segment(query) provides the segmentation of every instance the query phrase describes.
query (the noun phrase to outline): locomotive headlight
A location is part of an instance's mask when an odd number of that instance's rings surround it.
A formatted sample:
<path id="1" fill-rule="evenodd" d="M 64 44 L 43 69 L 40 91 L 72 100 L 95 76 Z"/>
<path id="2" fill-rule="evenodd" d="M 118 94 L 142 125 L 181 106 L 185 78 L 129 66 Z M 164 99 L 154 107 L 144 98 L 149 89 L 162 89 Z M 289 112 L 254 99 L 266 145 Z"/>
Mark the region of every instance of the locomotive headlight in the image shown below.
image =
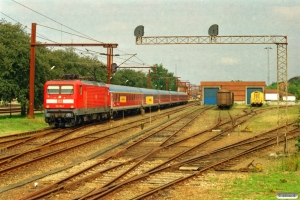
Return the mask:
<path id="1" fill-rule="evenodd" d="M 70 117 L 68 118 L 72 117 L 72 113 L 66 113 L 66 117 Z"/>

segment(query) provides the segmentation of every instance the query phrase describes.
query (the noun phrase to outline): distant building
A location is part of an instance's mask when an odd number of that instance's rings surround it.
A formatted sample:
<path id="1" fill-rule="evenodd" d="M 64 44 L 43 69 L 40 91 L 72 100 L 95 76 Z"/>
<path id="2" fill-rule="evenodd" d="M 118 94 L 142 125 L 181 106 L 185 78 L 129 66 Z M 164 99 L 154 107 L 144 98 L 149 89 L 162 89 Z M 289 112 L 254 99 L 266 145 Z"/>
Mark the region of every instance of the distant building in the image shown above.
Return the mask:
<path id="1" fill-rule="evenodd" d="M 216 102 L 217 94 L 218 90 L 222 88 L 227 89 L 233 92 L 234 94 L 234 99 L 235 103 L 244 104 L 250 104 L 250 94 L 254 91 L 260 91 L 264 93 L 266 85 L 265 81 L 253 81 L 249 82 L 239 81 L 216 81 L 212 82 L 211 81 L 207 82 L 200 82 L 200 95 L 202 103 L 203 104 L 208 104 L 215 105 L 217 101 Z"/>
<path id="2" fill-rule="evenodd" d="M 265 101 L 277 101 L 279 99 L 278 95 L 277 90 L 265 90 Z"/>
<path id="3" fill-rule="evenodd" d="M 267 101 L 268 103 L 268 101 L 272 102 L 273 101 L 277 101 L 279 99 L 281 101 L 296 101 L 296 97 L 293 94 L 287 93 L 287 97 L 284 91 L 281 91 L 277 92 L 277 90 L 265 90 L 265 101 Z"/>

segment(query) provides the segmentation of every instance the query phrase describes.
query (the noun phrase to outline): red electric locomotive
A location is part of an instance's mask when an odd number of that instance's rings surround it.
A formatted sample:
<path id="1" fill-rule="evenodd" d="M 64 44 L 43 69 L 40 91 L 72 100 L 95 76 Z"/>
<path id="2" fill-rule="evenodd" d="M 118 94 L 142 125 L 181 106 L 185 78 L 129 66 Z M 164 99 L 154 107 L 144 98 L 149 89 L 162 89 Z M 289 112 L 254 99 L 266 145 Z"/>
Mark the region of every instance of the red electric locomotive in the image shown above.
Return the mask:
<path id="1" fill-rule="evenodd" d="M 45 120 L 49 125 L 60 126 L 74 126 L 75 124 L 79 124 L 83 121 L 98 120 L 104 117 L 108 117 L 110 110 L 109 106 L 110 104 L 109 88 L 105 84 L 92 81 L 79 80 L 77 75 L 64 75 L 63 80 L 55 80 L 46 82 L 44 86 L 44 98 Z"/>

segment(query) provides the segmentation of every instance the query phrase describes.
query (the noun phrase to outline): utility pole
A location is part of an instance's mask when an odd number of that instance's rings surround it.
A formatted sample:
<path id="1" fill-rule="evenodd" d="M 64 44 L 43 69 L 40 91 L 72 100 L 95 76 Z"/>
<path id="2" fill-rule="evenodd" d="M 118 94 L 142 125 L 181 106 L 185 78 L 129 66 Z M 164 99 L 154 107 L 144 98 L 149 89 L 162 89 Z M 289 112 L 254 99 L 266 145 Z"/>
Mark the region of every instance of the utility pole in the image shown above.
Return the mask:
<path id="1" fill-rule="evenodd" d="M 273 48 L 270 47 L 267 47 L 263 48 L 268 50 L 267 54 L 268 52 L 268 85 L 270 85 L 270 71 L 269 58 L 269 50 Z"/>

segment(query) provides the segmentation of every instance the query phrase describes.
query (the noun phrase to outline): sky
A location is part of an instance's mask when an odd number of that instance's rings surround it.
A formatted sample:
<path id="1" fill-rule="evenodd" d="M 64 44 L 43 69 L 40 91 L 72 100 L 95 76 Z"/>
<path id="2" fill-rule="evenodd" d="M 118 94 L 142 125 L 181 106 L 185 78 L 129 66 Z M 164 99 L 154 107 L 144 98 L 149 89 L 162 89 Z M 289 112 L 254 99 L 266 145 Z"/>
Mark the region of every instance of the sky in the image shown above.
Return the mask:
<path id="1" fill-rule="evenodd" d="M 101 42 L 110 43 L 117 43 L 118 47 L 114 50 L 114 54 L 121 54 L 114 57 L 114 62 L 123 66 L 152 66 L 160 63 L 182 81 L 188 81 L 192 84 L 199 85 L 201 81 L 229 81 L 233 80 L 254 81 L 276 82 L 277 76 L 277 46 L 273 44 L 224 44 L 220 45 L 214 44 L 182 44 L 160 45 L 135 45 L 134 29 L 138 26 L 143 24 L 145 32 L 144 36 L 208 36 L 208 30 L 211 25 L 218 24 L 219 28 L 219 36 L 247 36 L 276 35 L 287 36 L 288 46 L 288 79 L 300 75 L 300 0 L 294 0 L 189 0 L 125 0 L 53 0 L 49 1 L 43 0 L 0 0 L 0 17 L 13 24 L 18 22 L 31 29 L 31 23 L 37 23 L 37 41 L 51 43 L 51 41 L 65 43 L 91 43 L 96 41 L 85 39 L 88 37 Z M 106 53 L 106 49 L 102 47 L 86 47 L 81 49 L 76 47 L 76 52 L 81 53 L 87 49 L 97 52 Z M 106 63 L 106 56 L 97 56 L 100 61 Z M 268 51 L 266 47 L 273 48 Z M 149 69 L 143 69 L 145 73 Z"/>

